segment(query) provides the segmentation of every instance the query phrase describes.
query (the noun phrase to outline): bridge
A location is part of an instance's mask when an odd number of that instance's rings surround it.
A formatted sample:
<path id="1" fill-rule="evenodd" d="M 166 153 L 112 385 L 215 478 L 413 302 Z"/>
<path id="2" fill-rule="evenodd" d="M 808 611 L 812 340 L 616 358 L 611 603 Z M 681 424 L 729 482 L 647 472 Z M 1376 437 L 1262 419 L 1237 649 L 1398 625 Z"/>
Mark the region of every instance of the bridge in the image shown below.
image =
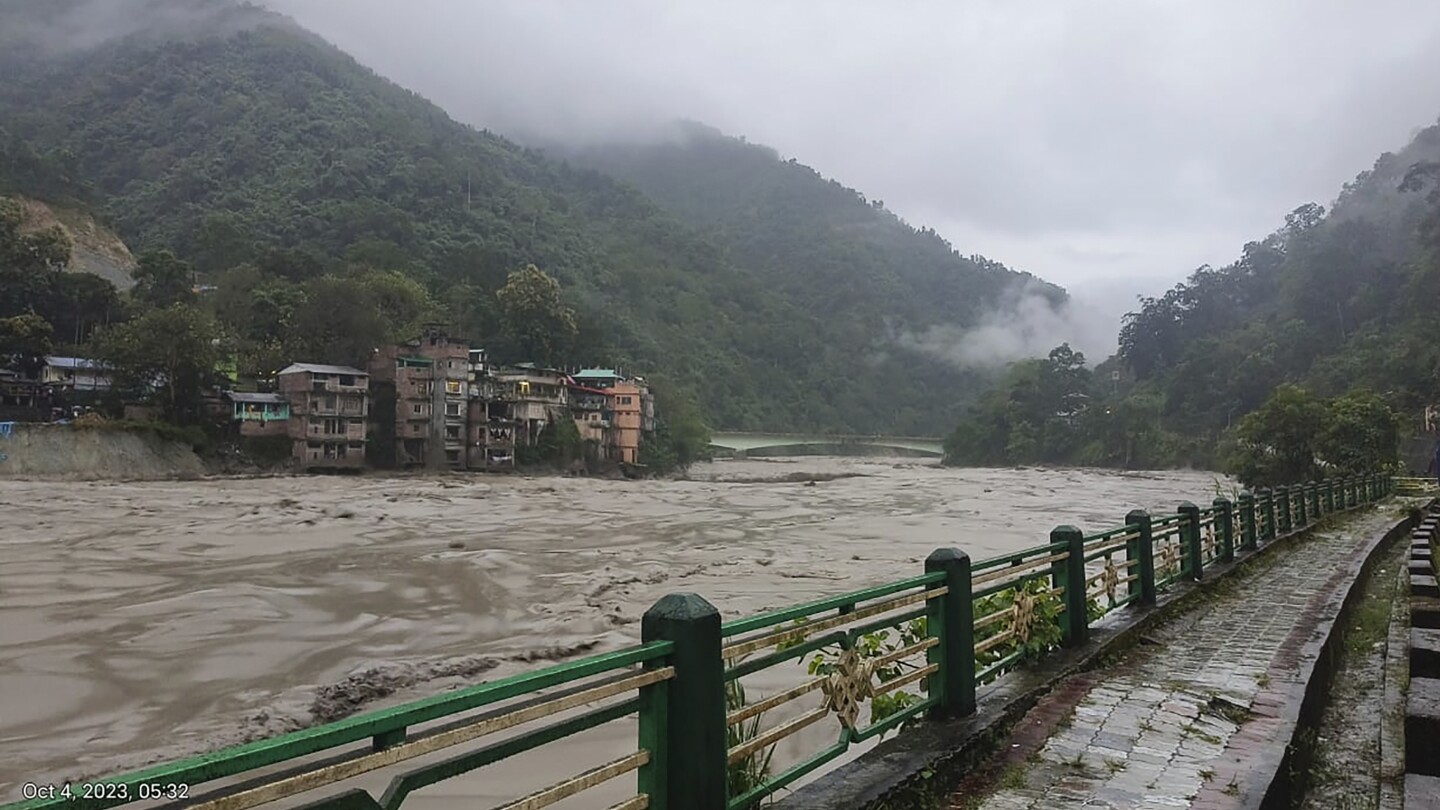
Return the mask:
<path id="1" fill-rule="evenodd" d="M 878 450 L 897 451 L 902 454 L 936 457 L 943 456 L 943 439 L 932 437 L 914 437 L 871 435 L 765 433 L 744 432 L 717 432 L 712 434 L 711 448 L 728 451 L 738 456 L 829 454 L 849 455 Z"/>

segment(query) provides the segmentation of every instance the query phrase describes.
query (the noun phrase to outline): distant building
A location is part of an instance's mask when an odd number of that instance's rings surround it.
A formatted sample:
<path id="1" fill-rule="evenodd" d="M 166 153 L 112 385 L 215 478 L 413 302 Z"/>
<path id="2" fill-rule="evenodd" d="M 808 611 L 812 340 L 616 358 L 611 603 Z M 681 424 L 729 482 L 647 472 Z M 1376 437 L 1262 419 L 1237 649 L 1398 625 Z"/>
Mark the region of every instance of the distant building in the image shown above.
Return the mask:
<path id="1" fill-rule="evenodd" d="M 40 377 L 40 382 L 68 393 L 77 392 L 103 392 L 111 389 L 111 378 L 100 362 L 86 358 L 55 356 L 47 356 Z"/>
<path id="2" fill-rule="evenodd" d="M 0 422 L 19 421 L 48 421 L 51 417 L 54 404 L 51 388 L 21 372 L 8 369 L 0 369 Z"/>
<path id="3" fill-rule="evenodd" d="M 224 394 L 231 406 L 231 421 L 237 425 L 239 434 L 246 437 L 283 436 L 288 434 L 291 414 L 289 402 L 279 393 L 251 393 L 230 391 Z"/>
<path id="4" fill-rule="evenodd" d="M 612 384 L 608 390 L 611 411 L 615 414 L 608 441 L 611 458 L 622 463 L 637 464 L 642 429 L 642 387 L 631 380 Z"/>
<path id="5" fill-rule="evenodd" d="M 578 388 L 592 393 L 587 395 L 590 411 L 584 415 L 584 424 L 604 427 L 599 438 L 602 445 L 600 458 L 628 464 L 638 463 L 641 437 L 655 430 L 655 405 L 653 396 L 642 378 L 629 378 L 615 369 L 592 368 L 579 370 L 572 378 Z M 591 415 L 597 406 L 596 394 L 605 396 L 605 403 L 598 419 Z M 580 412 L 576 411 L 577 427 L 582 423 Z"/>
<path id="6" fill-rule="evenodd" d="M 369 373 L 347 366 L 294 363 L 278 374 L 280 393 L 291 409 L 287 432 L 293 441 L 293 456 L 297 465 L 305 469 L 356 469 L 364 467 L 369 409 Z"/>
<path id="7" fill-rule="evenodd" d="M 609 459 L 607 436 L 612 426 L 613 414 L 608 393 L 600 389 L 573 383 L 568 386 L 570 414 L 586 447 L 586 456 L 597 461 L 605 461 Z"/>
<path id="8" fill-rule="evenodd" d="M 541 368 L 530 362 L 492 371 L 491 376 L 494 387 L 492 401 L 509 405 L 511 417 L 515 423 L 514 440 L 517 446 L 534 446 L 542 432 L 557 420 L 568 416 L 567 376 L 558 370 Z"/>
<path id="9" fill-rule="evenodd" d="M 376 442 L 371 454 L 376 466 L 390 468 L 465 469 L 468 461 L 466 450 L 469 415 L 469 346 L 465 341 L 450 338 L 437 328 L 430 327 L 417 339 L 401 345 L 384 347 L 375 351 L 369 364 L 372 391 L 376 406 L 372 419 Z"/>
<path id="10" fill-rule="evenodd" d="M 498 470 L 513 469 L 515 465 L 515 431 L 517 425 L 514 414 L 515 402 L 513 397 L 500 398 L 496 395 L 501 385 L 493 378 L 486 351 L 482 349 L 471 349 L 469 353 L 467 378 L 468 414 L 468 433 L 467 462 L 470 469 L 481 470 Z"/>

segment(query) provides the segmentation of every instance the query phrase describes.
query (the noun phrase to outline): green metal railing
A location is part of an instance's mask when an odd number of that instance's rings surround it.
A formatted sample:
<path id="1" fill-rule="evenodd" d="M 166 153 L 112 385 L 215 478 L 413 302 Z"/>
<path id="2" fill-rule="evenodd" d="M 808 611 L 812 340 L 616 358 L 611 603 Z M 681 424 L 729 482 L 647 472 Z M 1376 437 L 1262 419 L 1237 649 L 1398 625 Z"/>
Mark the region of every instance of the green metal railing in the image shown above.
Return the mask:
<path id="1" fill-rule="evenodd" d="M 96 810 L 128 804 L 237 810 L 310 794 L 347 779 L 443 752 L 448 755 L 394 774 L 379 799 L 357 788 L 318 796 L 304 807 L 343 810 L 395 810 L 414 791 L 623 718 L 636 717 L 636 745 L 624 755 L 503 805 L 501 810 L 537 810 L 632 772 L 635 790 L 609 810 L 744 810 L 861 744 L 916 720 L 964 717 L 976 710 L 977 688 L 1056 648 L 1085 642 L 1092 623 L 1117 610 L 1155 604 L 1159 593 L 1332 514 L 1375 501 L 1394 491 L 1390 476 L 1337 478 L 1215 501 L 1205 508 L 1184 502 L 1170 516 L 1131 511 L 1119 527 L 1087 535 L 1071 525 L 1053 529 L 1049 543 L 974 563 L 958 549 L 938 549 L 914 577 L 725 623 L 714 605 L 691 593 L 666 596 L 645 613 L 641 627 L 642 644 L 116 777 L 63 786 L 28 786 L 22 800 L 0 810 Z M 768 766 L 777 743 L 809 728 L 815 740 L 832 717 L 840 724 L 831 741 L 775 773 Z M 797 682 L 761 699 L 749 701 L 740 680 L 762 672 Z"/>

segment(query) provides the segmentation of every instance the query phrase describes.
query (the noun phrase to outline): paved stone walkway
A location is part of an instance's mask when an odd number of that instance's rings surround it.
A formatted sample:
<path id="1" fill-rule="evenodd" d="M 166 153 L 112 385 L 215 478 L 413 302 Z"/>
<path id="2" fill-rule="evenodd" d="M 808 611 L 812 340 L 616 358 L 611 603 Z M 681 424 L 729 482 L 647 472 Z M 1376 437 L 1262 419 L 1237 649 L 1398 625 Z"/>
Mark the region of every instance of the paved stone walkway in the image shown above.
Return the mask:
<path id="1" fill-rule="evenodd" d="M 1369 510 L 1344 523 L 1342 530 L 1324 530 L 1274 554 L 1230 583 L 1219 583 L 1213 597 L 1151 632 L 1147 640 L 1114 669 L 1088 675 L 1048 698 L 1017 728 L 1011 767 L 1001 780 L 1000 789 L 977 806 L 990 810 L 1048 810 L 1058 808 L 1234 807 L 1258 787 L 1250 775 L 1257 754 L 1283 747 L 1280 716 L 1299 673 L 1302 646 L 1314 636 L 1316 624 L 1338 612 L 1337 590 L 1344 584 L 1344 564 L 1396 519 L 1389 511 Z M 1026 746 L 1024 723 L 1043 728 L 1049 735 Z M 954 807 L 975 807 L 974 798 L 956 797 Z"/>

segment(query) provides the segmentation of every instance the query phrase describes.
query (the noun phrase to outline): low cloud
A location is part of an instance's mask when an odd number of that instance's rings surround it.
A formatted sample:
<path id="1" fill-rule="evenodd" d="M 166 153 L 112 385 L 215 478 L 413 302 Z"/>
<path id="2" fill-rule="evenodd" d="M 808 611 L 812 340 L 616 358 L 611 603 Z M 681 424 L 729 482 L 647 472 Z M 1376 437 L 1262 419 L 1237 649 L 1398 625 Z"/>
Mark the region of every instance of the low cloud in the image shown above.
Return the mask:
<path id="1" fill-rule="evenodd" d="M 1066 342 L 1075 350 L 1083 352 L 1091 365 L 1108 357 L 1115 349 L 1115 318 L 1086 302 L 1068 299 L 1055 305 L 1040 285 L 1028 283 L 1008 291 L 996 309 L 987 314 L 978 326 L 965 328 L 949 325 L 935 325 L 919 331 L 898 330 L 893 340 L 897 347 L 930 356 L 967 370 L 997 369 L 1019 360 L 1046 356 L 1056 346 Z"/>
<path id="2" fill-rule="evenodd" d="M 22 43 L 30 49 L 51 56 L 97 47 L 113 40 L 139 35 L 173 38 L 232 33 L 264 25 L 289 24 L 286 20 L 255 5 L 224 0 L 72 0 L 68 2 L 46 2 L 43 6 L 31 0 L 0 0 L 0 42 Z"/>

